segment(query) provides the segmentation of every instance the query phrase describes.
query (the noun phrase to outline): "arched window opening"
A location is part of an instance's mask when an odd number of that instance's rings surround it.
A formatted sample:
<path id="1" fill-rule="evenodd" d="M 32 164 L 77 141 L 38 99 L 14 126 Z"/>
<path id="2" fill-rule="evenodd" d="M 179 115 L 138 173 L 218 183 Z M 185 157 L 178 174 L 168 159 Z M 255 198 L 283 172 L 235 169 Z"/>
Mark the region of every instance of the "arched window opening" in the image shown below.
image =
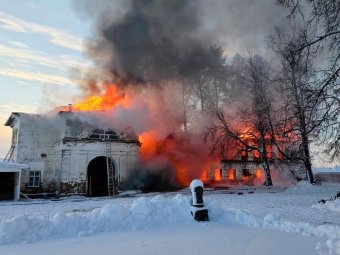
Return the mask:
<path id="1" fill-rule="evenodd" d="M 95 129 L 90 133 L 89 138 L 94 139 L 112 140 L 119 140 L 120 138 L 118 134 L 113 130 L 109 129 L 108 130 L 100 129 Z"/>

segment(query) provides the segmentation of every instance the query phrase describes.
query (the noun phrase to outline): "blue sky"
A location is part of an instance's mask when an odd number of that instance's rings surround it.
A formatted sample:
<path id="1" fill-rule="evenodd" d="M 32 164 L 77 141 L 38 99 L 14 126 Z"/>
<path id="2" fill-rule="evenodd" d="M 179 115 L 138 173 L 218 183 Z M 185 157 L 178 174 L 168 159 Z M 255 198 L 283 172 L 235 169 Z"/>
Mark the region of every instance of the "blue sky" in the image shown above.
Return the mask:
<path id="1" fill-rule="evenodd" d="M 68 0 L 50 1 L 37 0 L 33 1 L 5 0 L 0 0 L 0 86 L 1 90 L 0 97 L 0 158 L 4 157 L 9 148 L 10 143 L 11 129 L 2 125 L 7 119 L 11 112 L 19 111 L 28 112 L 37 112 L 46 111 L 56 106 L 70 103 L 75 95 L 80 93 L 76 86 L 76 82 L 70 79 L 72 68 L 82 68 L 88 62 L 83 52 L 83 39 L 89 36 L 89 24 L 78 18 L 72 7 L 72 1 Z"/>

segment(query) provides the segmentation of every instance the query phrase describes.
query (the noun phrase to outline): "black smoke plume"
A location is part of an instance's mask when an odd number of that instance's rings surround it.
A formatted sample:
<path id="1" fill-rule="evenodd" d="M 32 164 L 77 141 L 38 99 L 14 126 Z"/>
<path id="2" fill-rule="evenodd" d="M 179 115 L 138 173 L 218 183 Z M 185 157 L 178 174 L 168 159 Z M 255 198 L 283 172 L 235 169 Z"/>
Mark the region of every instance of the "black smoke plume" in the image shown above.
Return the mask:
<path id="1" fill-rule="evenodd" d="M 161 81 L 166 80 L 187 79 L 204 67 L 209 43 L 207 34 L 202 27 L 201 19 L 199 18 L 200 12 L 196 1 L 180 0 L 133 0 L 124 3 L 129 5 L 124 14 L 118 19 L 107 14 L 110 9 L 118 6 L 110 5 L 97 16 L 97 26 L 96 37 L 90 42 L 89 53 L 97 65 L 110 72 L 115 81 L 121 84 L 128 83 L 148 83 L 157 84 Z"/>

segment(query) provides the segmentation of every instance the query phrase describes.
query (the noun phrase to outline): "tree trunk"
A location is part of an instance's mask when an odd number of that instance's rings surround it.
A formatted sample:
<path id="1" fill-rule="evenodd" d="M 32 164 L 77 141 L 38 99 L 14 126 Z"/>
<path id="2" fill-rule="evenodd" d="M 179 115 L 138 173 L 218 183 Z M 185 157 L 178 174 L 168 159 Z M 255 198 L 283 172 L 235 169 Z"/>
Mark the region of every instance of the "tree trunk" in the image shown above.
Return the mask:
<path id="1" fill-rule="evenodd" d="M 309 182 L 313 184 L 314 182 L 314 177 L 312 171 L 312 166 L 311 161 L 309 148 L 308 139 L 306 135 L 303 135 L 302 139 L 303 141 L 303 148 L 304 158 L 303 160 L 306 172 L 306 176 Z"/>
<path id="2" fill-rule="evenodd" d="M 299 86 L 300 82 L 297 81 L 295 76 L 295 72 L 293 74 L 293 84 L 294 94 L 296 102 L 296 107 L 299 120 L 299 127 L 301 134 L 303 159 L 304 164 L 306 173 L 307 180 L 311 183 L 313 184 L 314 183 L 314 179 L 311 166 L 311 162 L 309 146 L 309 141 L 308 137 L 306 120 L 305 103 L 304 95 L 302 91 L 301 90 L 301 86 Z M 294 72 L 294 67 L 295 65 L 294 64 L 292 69 Z"/>
<path id="3" fill-rule="evenodd" d="M 200 98 L 201 106 L 201 110 L 203 113 L 204 109 L 204 97 L 202 84 L 201 79 L 198 79 L 199 96 Z"/>
<path id="4" fill-rule="evenodd" d="M 273 185 L 271 177 L 270 170 L 267 158 L 266 160 L 263 161 L 263 166 L 265 174 L 265 186 L 271 186 Z"/>
<path id="5" fill-rule="evenodd" d="M 273 185 L 272 182 L 268 157 L 266 146 L 265 133 L 263 132 L 261 132 L 261 149 L 262 163 L 265 174 L 265 186 L 271 186 Z"/>
<path id="6" fill-rule="evenodd" d="M 187 121 L 188 123 L 187 116 L 186 102 L 185 97 L 185 88 L 183 84 L 182 87 L 182 119 L 183 129 L 185 133 L 187 130 Z"/>
<path id="7" fill-rule="evenodd" d="M 214 82 L 214 91 L 215 95 L 214 102 L 214 107 L 216 107 L 216 110 L 218 108 L 219 104 L 219 96 L 217 82 L 215 77 Z"/>

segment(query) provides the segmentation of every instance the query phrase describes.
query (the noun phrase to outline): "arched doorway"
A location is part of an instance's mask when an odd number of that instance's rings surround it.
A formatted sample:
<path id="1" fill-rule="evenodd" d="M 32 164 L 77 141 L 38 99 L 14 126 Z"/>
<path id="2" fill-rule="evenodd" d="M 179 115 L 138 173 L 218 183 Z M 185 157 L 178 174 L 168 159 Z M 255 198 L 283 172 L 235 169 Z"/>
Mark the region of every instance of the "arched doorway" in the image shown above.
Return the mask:
<path id="1" fill-rule="evenodd" d="M 99 156 L 90 161 L 87 171 L 87 196 L 107 196 L 109 195 L 108 188 L 108 180 L 107 161 L 107 157 L 103 156 Z M 114 172 L 114 164 L 112 164 L 113 170 Z M 113 162 L 112 161 L 111 157 L 109 162 Z"/>

